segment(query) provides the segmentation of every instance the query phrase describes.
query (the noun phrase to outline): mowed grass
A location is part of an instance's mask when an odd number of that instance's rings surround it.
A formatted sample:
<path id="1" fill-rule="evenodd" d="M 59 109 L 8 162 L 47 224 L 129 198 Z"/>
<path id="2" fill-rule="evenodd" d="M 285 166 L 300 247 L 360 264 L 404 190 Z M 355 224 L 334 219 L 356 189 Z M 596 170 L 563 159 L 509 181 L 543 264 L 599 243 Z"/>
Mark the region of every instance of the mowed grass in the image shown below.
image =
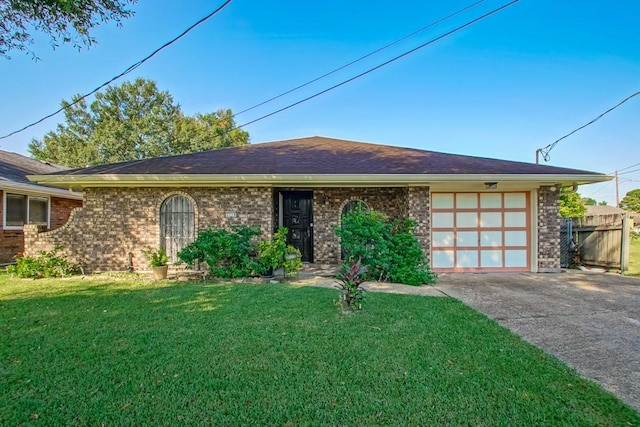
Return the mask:
<path id="1" fill-rule="evenodd" d="M 533 347 L 489 319 L 453 299 L 369 293 L 364 311 L 342 316 L 334 304 L 337 290 L 273 285 L 190 283 L 160 283 L 119 280 L 22 280 L 0 277 L 0 425 L 308 425 L 621 425 L 640 425 L 640 415 L 593 383 L 582 378 L 554 358 Z"/>

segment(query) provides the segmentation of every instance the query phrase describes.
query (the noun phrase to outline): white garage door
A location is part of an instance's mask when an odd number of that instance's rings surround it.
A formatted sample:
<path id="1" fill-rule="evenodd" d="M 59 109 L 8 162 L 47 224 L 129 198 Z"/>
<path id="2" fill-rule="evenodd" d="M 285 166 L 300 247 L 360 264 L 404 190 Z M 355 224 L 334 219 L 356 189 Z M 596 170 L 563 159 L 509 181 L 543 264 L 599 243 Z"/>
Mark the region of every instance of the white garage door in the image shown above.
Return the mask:
<path id="1" fill-rule="evenodd" d="M 485 193 L 431 193 L 432 267 L 437 271 L 530 271 L 530 196 L 529 192 Z"/>

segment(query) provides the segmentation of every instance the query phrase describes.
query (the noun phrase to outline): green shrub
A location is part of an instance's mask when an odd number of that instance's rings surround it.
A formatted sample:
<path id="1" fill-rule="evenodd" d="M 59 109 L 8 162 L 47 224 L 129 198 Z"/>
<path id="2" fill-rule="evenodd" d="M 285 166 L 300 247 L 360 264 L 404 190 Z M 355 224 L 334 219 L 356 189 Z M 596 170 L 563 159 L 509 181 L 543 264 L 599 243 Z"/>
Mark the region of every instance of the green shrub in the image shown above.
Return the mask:
<path id="1" fill-rule="evenodd" d="M 432 272 L 419 243 L 413 233 L 418 224 L 414 221 L 409 219 L 402 219 L 391 221 L 382 213 L 375 211 L 355 211 L 343 216 L 341 226 L 336 228 L 336 233 L 340 238 L 347 260 L 361 259 L 362 265 L 366 265 L 368 270 L 366 274 L 367 280 L 390 281 L 412 285 L 434 284 L 438 276 Z"/>
<path id="2" fill-rule="evenodd" d="M 385 215 L 376 211 L 366 211 L 356 210 L 342 217 L 341 227 L 336 228 L 336 234 L 340 237 L 346 260 L 353 259 L 360 259 L 363 265 L 368 267 L 367 278 L 375 280 L 386 280 L 391 262 L 389 248 L 391 238 L 392 227 Z"/>
<path id="3" fill-rule="evenodd" d="M 437 281 L 437 275 L 431 271 L 422 249 L 414 234 L 417 224 L 414 220 L 406 219 L 394 222 L 393 232 L 391 236 L 390 254 L 391 262 L 389 268 L 389 279 L 393 282 L 412 285 L 433 284 Z"/>
<path id="4" fill-rule="evenodd" d="M 222 229 L 215 230 L 211 228 L 201 231 L 196 240 L 185 247 L 178 254 L 179 259 L 192 267 L 196 261 L 205 262 L 209 267 L 211 275 L 215 277 L 230 278 L 244 277 L 254 274 L 261 268 L 250 258 L 253 251 L 252 239 L 260 234 L 260 229 L 253 227 L 240 227 L 230 231 Z"/>
<path id="5" fill-rule="evenodd" d="M 44 251 L 40 251 L 36 256 L 27 256 L 16 259 L 16 265 L 9 266 L 8 272 L 24 278 L 46 278 L 63 277 L 77 274 L 81 271 L 78 266 L 72 263 L 64 256 L 58 254 L 61 248 L 57 247 L 48 252 Z"/>

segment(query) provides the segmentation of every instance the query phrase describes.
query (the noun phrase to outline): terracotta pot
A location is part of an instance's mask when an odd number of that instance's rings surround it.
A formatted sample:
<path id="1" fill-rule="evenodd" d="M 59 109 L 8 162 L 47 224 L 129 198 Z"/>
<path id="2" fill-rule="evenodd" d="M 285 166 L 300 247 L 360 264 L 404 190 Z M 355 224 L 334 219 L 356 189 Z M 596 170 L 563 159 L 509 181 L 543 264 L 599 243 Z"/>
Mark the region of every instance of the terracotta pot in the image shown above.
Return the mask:
<path id="1" fill-rule="evenodd" d="M 163 265 L 165 266 L 156 267 L 152 267 L 155 280 L 163 280 L 167 278 L 168 270 L 168 265 Z"/>

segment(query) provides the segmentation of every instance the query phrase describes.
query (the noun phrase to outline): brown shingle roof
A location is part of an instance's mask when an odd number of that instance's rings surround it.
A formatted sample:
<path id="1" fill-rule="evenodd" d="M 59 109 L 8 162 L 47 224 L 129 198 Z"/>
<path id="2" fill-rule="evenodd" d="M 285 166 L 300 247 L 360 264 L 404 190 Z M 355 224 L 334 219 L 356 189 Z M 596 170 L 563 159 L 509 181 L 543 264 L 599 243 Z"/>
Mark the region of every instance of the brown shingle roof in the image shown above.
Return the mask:
<path id="1" fill-rule="evenodd" d="M 64 170 L 68 168 L 39 161 L 16 153 L 0 150 L 0 184 L 3 180 L 17 183 L 28 184 L 32 184 L 26 177 L 27 175 L 48 174 Z"/>
<path id="2" fill-rule="evenodd" d="M 601 175 L 593 172 L 528 163 L 458 155 L 406 148 L 342 140 L 315 136 L 304 138 L 256 144 L 188 154 L 97 166 L 60 172 L 55 175 L 152 174 L 215 174 L 225 175 L 248 174 L 308 174 L 312 175 L 337 174 L 512 174 Z"/>

